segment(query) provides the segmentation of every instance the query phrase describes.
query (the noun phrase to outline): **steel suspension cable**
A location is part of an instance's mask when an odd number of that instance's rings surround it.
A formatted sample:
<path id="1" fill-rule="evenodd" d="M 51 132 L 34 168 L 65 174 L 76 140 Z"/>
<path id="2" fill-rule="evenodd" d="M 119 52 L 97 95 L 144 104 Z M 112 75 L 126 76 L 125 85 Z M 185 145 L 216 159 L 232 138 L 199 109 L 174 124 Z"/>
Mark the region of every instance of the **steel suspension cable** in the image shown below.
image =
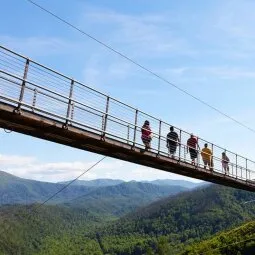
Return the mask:
<path id="1" fill-rule="evenodd" d="M 33 207 L 29 209 L 26 216 L 31 217 L 32 215 L 32 213 L 36 213 L 36 212 L 40 207 L 44 205 L 51 200 L 60 193 L 77 180 L 85 174 L 92 169 L 106 158 L 108 157 L 106 156 L 103 157 L 90 167 L 88 168 L 82 173 L 73 180 L 69 182 L 59 190 L 44 201 L 38 205 L 34 208 Z M 8 229 L 11 228 L 7 226 L 7 229 L 4 229 L 8 231 Z M 18 219 L 20 216 L 21 215 L 18 215 Z M 21 217 L 20 220 L 23 220 Z M 25 216 L 23 215 L 22 215 L 23 217 Z M 1 234 L 1 229 L 0 232 Z"/>
<path id="2" fill-rule="evenodd" d="M 73 183 L 85 174 L 92 169 L 106 158 L 108 157 L 106 156 L 103 157 L 90 167 L 88 168 L 82 173 L 73 180 L 69 182 L 59 190 L 48 198 L 43 202 L 38 205 L 35 209 L 36 210 L 40 207 L 42 206 L 52 199 L 64 190 Z"/>
<path id="3" fill-rule="evenodd" d="M 75 30 L 79 32 L 85 36 L 93 40 L 104 47 L 118 55 L 137 66 L 147 72 L 156 77 L 167 84 L 171 86 L 190 97 L 213 110 L 218 113 L 229 119 L 254 133 L 255 133 L 255 129 L 254 129 L 250 127 L 238 120 L 225 113 L 214 106 L 211 105 L 202 99 L 181 88 L 167 79 L 148 68 L 119 51 L 115 49 L 108 44 L 107 44 L 88 33 L 83 30 L 80 28 L 74 25 L 65 19 L 56 14 L 35 2 L 31 0 L 25 0 L 27 1 L 55 18 L 64 23 Z"/>

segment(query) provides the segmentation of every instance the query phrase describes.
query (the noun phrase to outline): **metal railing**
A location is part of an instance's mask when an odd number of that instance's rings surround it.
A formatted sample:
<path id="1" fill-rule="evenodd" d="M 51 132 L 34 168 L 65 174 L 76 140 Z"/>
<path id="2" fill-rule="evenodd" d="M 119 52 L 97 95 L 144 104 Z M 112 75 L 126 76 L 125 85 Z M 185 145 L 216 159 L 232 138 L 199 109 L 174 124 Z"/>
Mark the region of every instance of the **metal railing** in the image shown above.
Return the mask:
<path id="1" fill-rule="evenodd" d="M 145 120 L 149 120 L 153 136 L 151 144 L 151 151 L 160 156 L 169 156 L 168 148 L 166 147 L 167 139 L 167 134 L 171 125 L 146 113 L 119 101 L 94 89 L 25 57 L 10 50 L 0 46 L 0 100 L 15 106 L 17 111 L 24 109 L 35 113 L 39 113 L 44 116 L 53 118 L 62 122 L 64 127 L 73 126 L 99 134 L 102 138 L 109 137 L 138 148 L 144 148 L 141 138 L 141 128 Z M 213 163 L 212 173 L 216 172 L 248 182 L 255 185 L 254 181 L 255 177 L 255 162 L 203 139 L 199 137 L 198 142 L 200 145 L 206 143 L 213 153 L 212 159 Z M 191 163 L 190 157 L 187 153 L 187 146 L 186 142 L 191 134 L 174 126 L 180 140 L 174 159 L 183 162 Z M 225 151 L 230 160 L 229 165 L 229 172 L 225 172 L 222 166 L 221 152 Z M 201 155 L 201 151 L 197 149 L 198 155 L 195 167 L 204 167 L 203 161 Z"/>

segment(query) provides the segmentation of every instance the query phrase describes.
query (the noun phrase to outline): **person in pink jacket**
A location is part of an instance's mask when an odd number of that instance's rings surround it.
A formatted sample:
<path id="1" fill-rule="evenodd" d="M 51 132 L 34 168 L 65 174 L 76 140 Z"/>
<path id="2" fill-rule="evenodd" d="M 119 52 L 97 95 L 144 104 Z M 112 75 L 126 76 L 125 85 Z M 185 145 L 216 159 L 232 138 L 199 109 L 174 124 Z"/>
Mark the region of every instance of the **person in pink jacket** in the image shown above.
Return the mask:
<path id="1" fill-rule="evenodd" d="M 142 132 L 141 138 L 145 146 L 145 150 L 149 150 L 151 148 L 152 132 L 150 126 L 150 124 L 148 120 L 146 120 L 143 125 L 141 130 L 141 134 Z"/>

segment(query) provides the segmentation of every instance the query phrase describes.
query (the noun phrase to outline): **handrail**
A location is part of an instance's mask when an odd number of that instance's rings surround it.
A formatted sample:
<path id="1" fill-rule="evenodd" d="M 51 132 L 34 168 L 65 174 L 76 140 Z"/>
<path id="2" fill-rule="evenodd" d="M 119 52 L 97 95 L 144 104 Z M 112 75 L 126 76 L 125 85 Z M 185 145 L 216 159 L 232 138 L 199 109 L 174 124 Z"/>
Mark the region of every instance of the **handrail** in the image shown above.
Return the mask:
<path id="1" fill-rule="evenodd" d="M 17 75 L 14 71 L 8 71 L 13 69 L 12 61 L 8 57 L 8 66 L 4 70 L 0 69 L 0 73 L 4 74 L 0 78 L 14 84 L 19 85 L 23 95 L 16 99 L 5 95 L 4 87 L 0 93 L 0 98 L 16 103 L 20 106 L 31 108 L 34 111 L 39 111 L 57 118 L 64 120 L 66 124 L 74 124 L 89 128 L 110 136 L 120 139 L 137 146 L 142 147 L 142 143 L 137 141 L 136 133 L 141 133 L 142 127 L 136 122 L 139 114 L 139 119 L 144 118 L 143 121 L 147 118 L 151 119 L 156 122 L 158 130 L 154 129 L 151 133 L 154 137 L 151 150 L 160 155 L 168 155 L 168 148 L 162 149 L 162 145 L 161 141 L 166 142 L 168 141 L 166 134 L 162 135 L 162 126 L 167 127 L 173 126 L 182 136 L 180 142 L 178 142 L 179 160 L 186 162 L 190 161 L 186 156 L 187 144 L 183 141 L 183 134 L 186 138 L 190 133 L 172 125 L 153 116 L 142 111 L 138 110 L 134 107 L 120 101 L 69 77 L 47 67 L 0 45 L 0 52 L 18 60 L 18 57 L 23 59 L 22 66 L 30 65 L 35 69 L 37 64 L 39 72 L 31 71 L 26 66 L 24 76 Z M 45 72 L 55 78 L 59 76 L 65 79 L 64 81 L 69 86 L 64 89 L 73 90 L 72 83 L 74 87 L 81 89 L 86 89 L 85 93 L 90 93 L 106 99 L 104 103 L 98 106 L 107 106 L 103 104 L 117 105 L 124 108 L 124 112 L 130 109 L 134 117 L 133 122 L 128 119 L 123 119 L 120 115 L 113 112 L 109 105 L 103 110 L 93 103 L 91 107 L 88 102 L 81 101 L 80 98 L 76 99 L 77 95 L 71 96 L 73 93 L 70 92 L 68 96 L 55 91 L 56 85 L 54 89 L 49 89 L 50 84 L 39 85 L 35 80 L 39 80 L 39 84 L 43 82 L 42 78 Z M 236 178 L 248 181 L 252 181 L 255 177 L 255 171 L 250 169 L 250 164 L 254 164 L 255 168 L 255 161 L 248 159 L 243 156 L 233 152 L 199 137 L 199 140 L 209 144 L 215 149 L 225 151 L 232 155 L 234 161 L 229 163 L 231 167 L 235 172 L 232 173 Z M 87 112 L 96 116 L 101 117 L 101 129 L 95 128 L 85 124 L 88 119 L 81 122 L 73 117 L 74 112 L 78 109 Z M 42 100 L 49 100 L 49 104 L 42 107 L 49 110 L 44 110 L 39 106 L 35 105 L 38 94 L 47 97 Z M 123 127 L 127 128 L 127 134 L 121 130 L 110 132 L 106 129 L 112 129 L 106 123 L 107 119 L 112 125 L 114 123 Z M 64 111 L 68 107 L 67 112 L 72 111 L 72 116 L 55 114 L 60 104 Z M 196 148 L 198 155 L 196 166 L 203 167 L 203 161 L 199 160 L 201 156 L 201 150 Z M 212 156 L 213 161 L 221 163 L 222 159 L 216 154 Z M 33 102 L 27 101 L 31 99 L 25 96 L 28 90 L 32 92 Z M 56 100 L 56 104 L 57 108 L 51 108 L 52 100 Z M 133 139 L 129 134 L 130 130 L 134 133 Z M 215 171 L 223 172 L 223 169 L 215 169 Z M 28 76 L 29 73 L 34 75 Z M 1 65 L 1 57 L 0 59 L 0 67 Z M 9 88 L 8 93 L 11 93 Z M 99 125 L 100 123 L 94 123 Z M 8 54 L 4 52 L 5 50 Z"/>

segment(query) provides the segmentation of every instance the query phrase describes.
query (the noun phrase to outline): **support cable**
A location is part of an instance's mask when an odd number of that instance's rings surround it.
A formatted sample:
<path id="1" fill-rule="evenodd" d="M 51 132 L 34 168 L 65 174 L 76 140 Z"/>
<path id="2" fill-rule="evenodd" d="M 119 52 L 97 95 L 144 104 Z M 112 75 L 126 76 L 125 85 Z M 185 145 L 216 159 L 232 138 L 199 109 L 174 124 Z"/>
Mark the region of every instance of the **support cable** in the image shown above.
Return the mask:
<path id="1" fill-rule="evenodd" d="M 106 158 L 108 157 L 106 156 L 103 157 L 90 167 L 87 169 L 81 174 L 73 180 L 68 183 L 59 190 L 44 201 L 38 205 L 34 208 L 33 207 L 28 210 L 27 215 L 29 217 L 31 217 L 33 212 L 34 213 L 35 213 L 37 209 L 44 205 L 52 199 L 57 195 L 60 193 L 77 180 L 85 174 L 92 169 Z M 10 227 L 11 226 L 7 226 L 7 229 L 3 230 L 5 231 L 0 230 L 0 233 L 8 231 L 8 230 Z M 21 217 L 20 220 L 23 220 Z M 17 216 L 20 217 L 20 215 Z"/>
<path id="2" fill-rule="evenodd" d="M 88 37 L 104 47 L 118 55 L 137 66 L 147 72 L 156 77 L 162 81 L 173 87 L 183 93 L 204 105 L 210 108 L 216 112 L 220 114 L 254 133 L 255 133 L 255 129 L 254 129 L 250 127 L 238 120 L 225 113 L 214 106 L 211 105 L 205 101 L 185 90 L 181 88 L 175 84 L 171 82 L 162 76 L 153 71 L 134 60 L 121 52 L 117 50 L 116 50 L 109 45 L 105 43 L 93 36 L 74 25 L 69 22 L 68 21 L 49 10 L 35 2 L 31 0 L 27 0 L 27 1 L 43 11 L 49 14 L 60 21 L 64 23 L 73 29 L 79 32 L 85 36 Z"/>
<path id="3" fill-rule="evenodd" d="M 36 210 L 45 204 L 56 196 L 64 190 L 73 183 L 89 171 L 101 162 L 106 158 L 108 157 L 106 156 L 103 157 L 98 161 L 90 167 L 87 169 L 81 174 L 73 180 L 71 181 L 55 193 L 44 201 L 45 202 L 40 203 L 35 209 Z"/>

